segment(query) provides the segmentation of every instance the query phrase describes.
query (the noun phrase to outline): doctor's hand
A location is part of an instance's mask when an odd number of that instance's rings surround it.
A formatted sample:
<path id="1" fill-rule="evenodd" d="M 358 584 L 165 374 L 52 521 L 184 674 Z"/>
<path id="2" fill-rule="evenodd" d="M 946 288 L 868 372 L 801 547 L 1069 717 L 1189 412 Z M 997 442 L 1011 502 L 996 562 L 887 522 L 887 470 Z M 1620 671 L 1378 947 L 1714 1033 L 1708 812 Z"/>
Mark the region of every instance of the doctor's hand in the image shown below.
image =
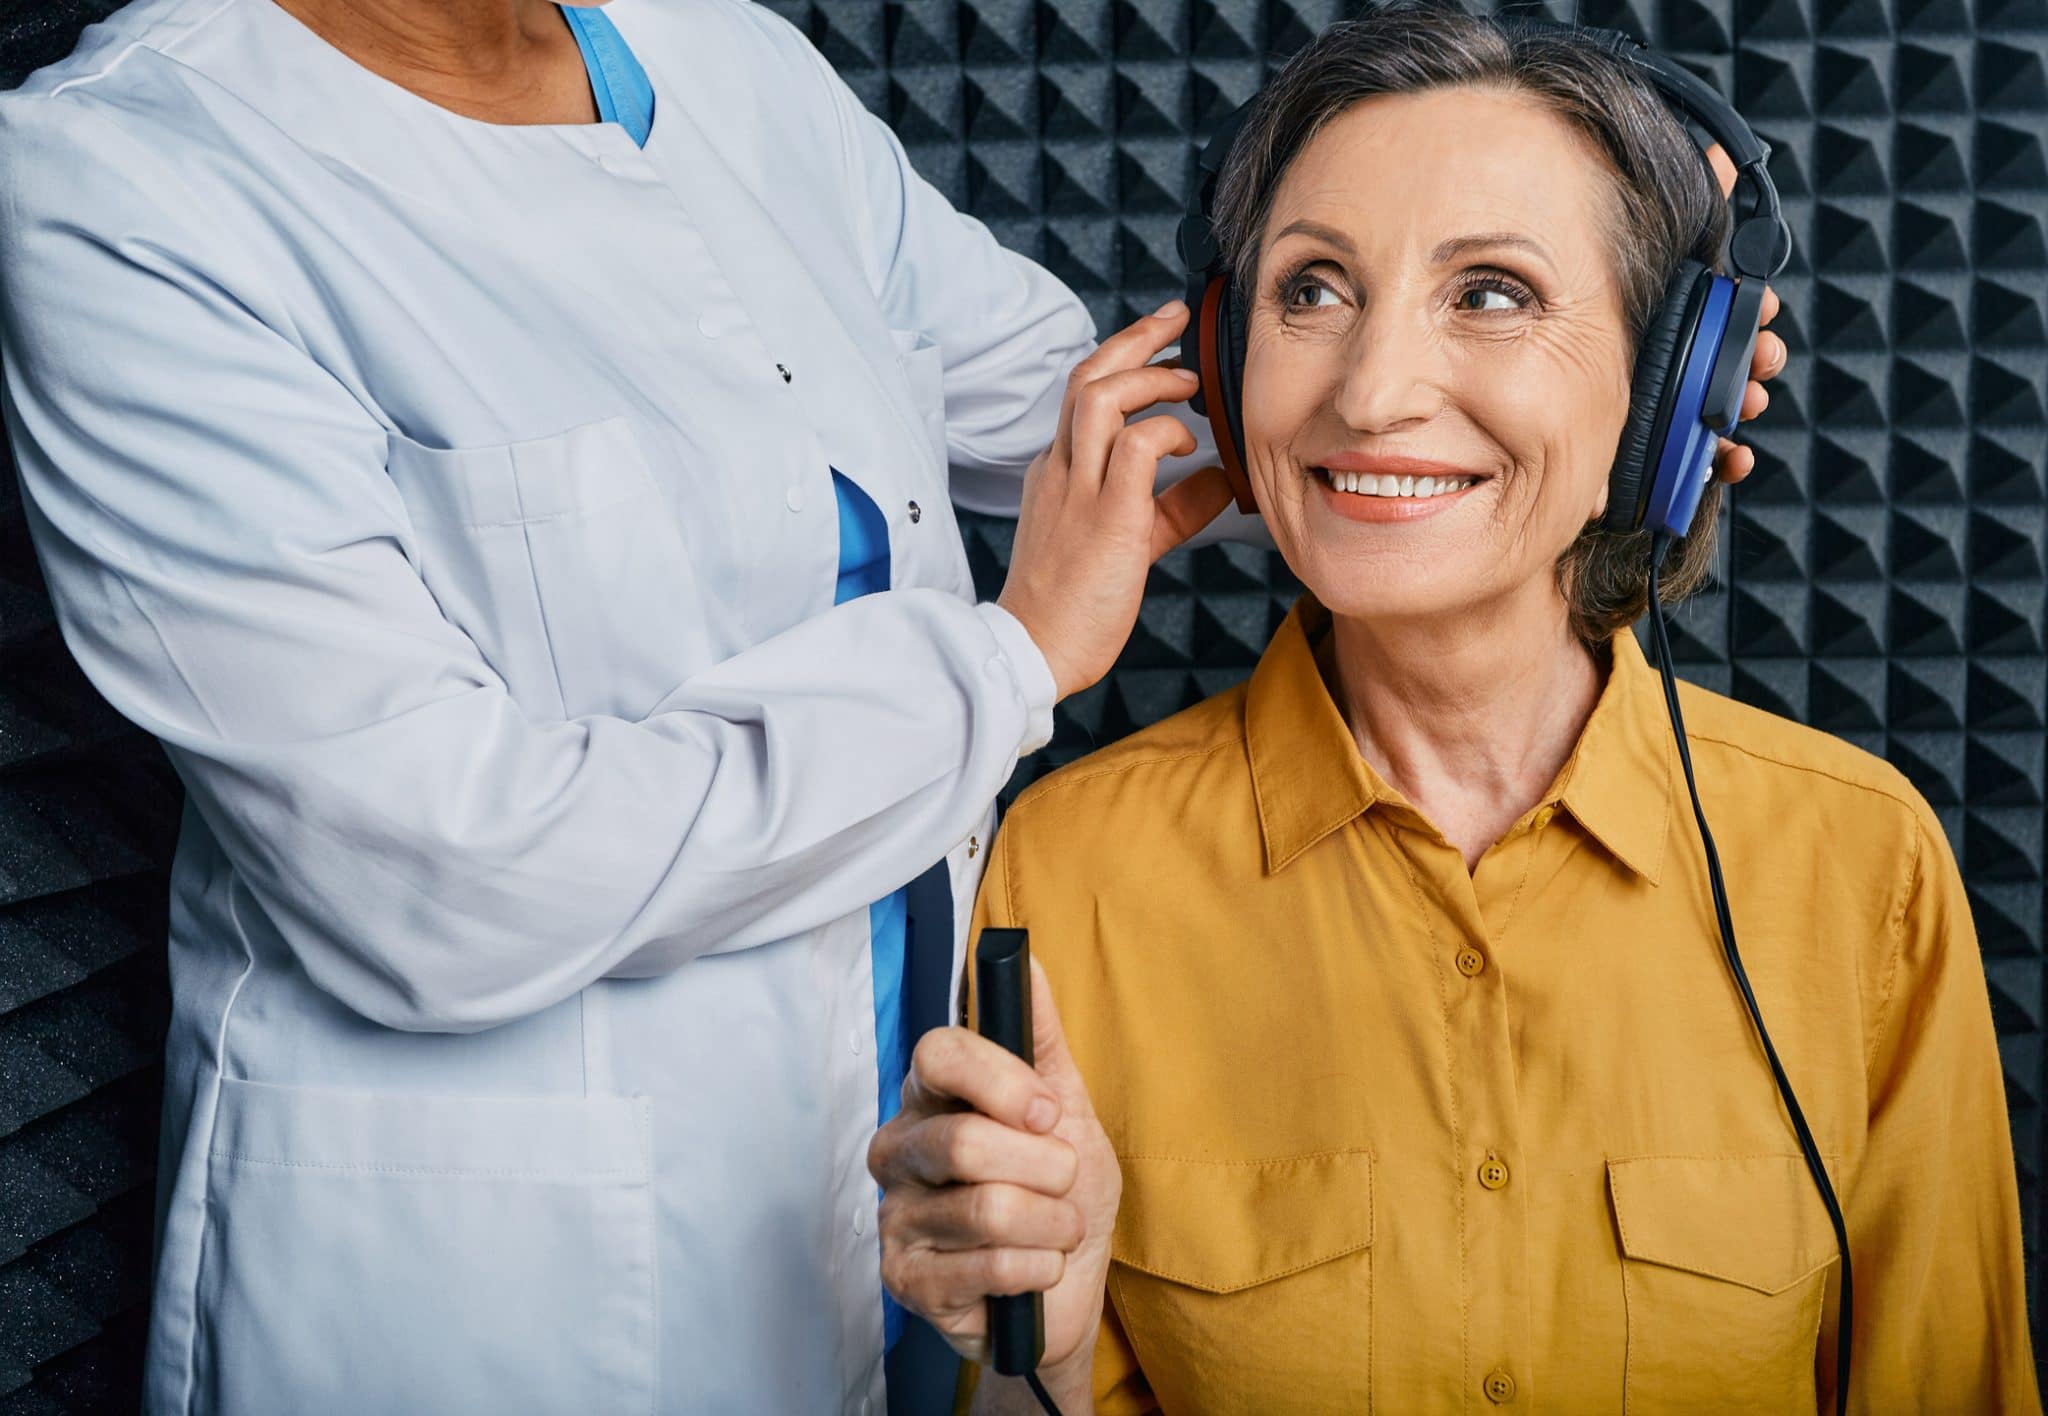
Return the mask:
<path id="1" fill-rule="evenodd" d="M 1214 519 L 1232 499 L 1220 468 L 1204 468 L 1155 496 L 1153 490 L 1160 459 L 1194 453 L 1195 437 L 1181 420 L 1165 413 L 1128 424 L 1129 415 L 1156 403 L 1184 401 L 1199 387 L 1195 374 L 1149 362 L 1177 340 L 1188 318 L 1185 303 L 1176 300 L 1107 339 L 1072 371 L 1054 441 L 1028 471 L 1008 577 L 997 602 L 1023 625 L 1048 661 L 1061 698 L 1094 684 L 1110 668 L 1134 627 L 1150 564 Z"/>
<path id="2" fill-rule="evenodd" d="M 1769 404 L 1769 394 L 1764 384 L 1782 373 L 1788 360 L 1788 347 L 1783 339 L 1765 329 L 1760 331 L 1753 354 L 1750 375 L 1740 408 L 1739 419 L 1745 422 L 1756 418 Z M 1755 454 L 1749 447 L 1721 437 L 1714 465 L 1717 478 L 1730 484 L 1739 483 L 1755 469 Z M 1725 196 L 1731 192 L 1739 174 L 1722 145 L 1715 143 L 1706 149 L 1705 156 Z M 1761 325 L 1768 326 L 1781 307 L 1777 292 L 1766 288 L 1761 307 Z"/>
<path id="3" fill-rule="evenodd" d="M 970 1030 L 955 1027 L 930 1032 L 916 1046 L 900 1113 L 878 1132 L 869 1150 L 869 1170 L 884 1189 L 879 1225 L 883 1282 L 898 1299 L 929 1321 L 965 1358 L 987 1361 L 986 1298 L 1043 1291 L 1046 1344 L 1040 1374 L 1063 1411 L 1090 1410 L 1089 1376 L 1104 1299 L 1111 1236 L 1121 1190 L 1121 1172 L 1066 1043 L 1046 976 L 1032 963 L 1035 1068 Z M 992 1373 L 984 1373 L 983 1388 L 997 1385 Z"/>

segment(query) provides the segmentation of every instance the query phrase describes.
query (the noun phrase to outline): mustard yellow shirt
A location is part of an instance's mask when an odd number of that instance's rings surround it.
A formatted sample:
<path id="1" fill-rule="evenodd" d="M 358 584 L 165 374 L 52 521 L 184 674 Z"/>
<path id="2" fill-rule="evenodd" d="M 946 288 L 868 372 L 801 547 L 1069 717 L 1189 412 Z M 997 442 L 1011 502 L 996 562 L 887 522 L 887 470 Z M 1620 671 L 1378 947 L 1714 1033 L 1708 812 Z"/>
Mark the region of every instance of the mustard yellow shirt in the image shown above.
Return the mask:
<path id="1" fill-rule="evenodd" d="M 1281 628 L 1249 682 L 1069 767 L 1025 792 L 1002 827 L 977 910 L 979 923 L 1027 926 L 1125 1178 L 1095 1382 L 1102 1412 L 1702 1412 L 1831 1410 L 1838 1265 L 1834 1237 L 1723 959 L 1699 843 L 1655 674 L 1626 633 L 1583 736 L 1550 793 L 1468 872 L 1459 853 L 1364 762 L 1313 661 L 1325 614 L 1305 600 Z M 1703 800 L 1722 855 L 1738 939 L 1763 1012 L 1845 1205 L 1856 1282 L 1853 1407 L 1883 1413 L 2040 1411 L 2028 1336 L 2013 1155 L 1985 978 L 1956 864 L 1930 809 L 1894 768 L 1831 737 L 1690 687 L 1683 699 Z"/>

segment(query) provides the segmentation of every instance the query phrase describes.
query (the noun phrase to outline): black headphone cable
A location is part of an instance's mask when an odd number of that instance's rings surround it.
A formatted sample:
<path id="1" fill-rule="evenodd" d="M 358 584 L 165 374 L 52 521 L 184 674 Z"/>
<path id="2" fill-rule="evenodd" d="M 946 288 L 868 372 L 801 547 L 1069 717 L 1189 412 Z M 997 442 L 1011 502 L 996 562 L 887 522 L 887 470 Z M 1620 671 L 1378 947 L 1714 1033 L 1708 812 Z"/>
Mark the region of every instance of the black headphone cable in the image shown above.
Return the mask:
<path id="1" fill-rule="evenodd" d="M 1720 861 L 1699 797 L 1680 706 L 1667 620 L 1659 593 L 1659 572 L 1673 542 L 1669 534 L 1659 533 L 1651 541 L 1648 590 L 1651 635 L 1658 660 L 1665 699 L 1705 855 L 1724 954 L 1766 1056 L 1807 1165 L 1832 1224 L 1840 1256 L 1840 1293 L 1837 1329 L 1835 1405 L 1836 1416 L 1846 1416 L 1850 1371 L 1853 1292 L 1850 1249 L 1844 1218 L 1821 1155 L 1790 1082 L 1769 1035 L 1737 947 Z"/>
<path id="2" fill-rule="evenodd" d="M 1042 1410 L 1049 1416 L 1061 1416 L 1060 1410 L 1042 1383 L 1035 1369 L 1025 1373 L 1024 1378 Z"/>

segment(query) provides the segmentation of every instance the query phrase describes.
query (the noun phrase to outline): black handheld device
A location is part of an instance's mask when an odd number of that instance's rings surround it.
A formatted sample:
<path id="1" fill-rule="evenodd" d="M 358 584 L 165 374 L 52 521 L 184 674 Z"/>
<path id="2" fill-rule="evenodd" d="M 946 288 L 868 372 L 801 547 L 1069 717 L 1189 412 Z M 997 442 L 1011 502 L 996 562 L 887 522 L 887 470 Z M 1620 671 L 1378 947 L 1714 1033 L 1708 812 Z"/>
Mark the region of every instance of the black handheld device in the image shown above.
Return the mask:
<path id="1" fill-rule="evenodd" d="M 983 928 L 975 953 L 975 989 L 978 1029 L 982 1035 L 1029 1064 L 1034 1062 L 1028 934 L 1024 929 Z M 1026 1295 L 989 1297 L 989 1329 L 994 1371 L 1004 1376 L 1021 1376 L 1034 1372 L 1044 1352 L 1043 1295 L 1034 1293 Z"/>

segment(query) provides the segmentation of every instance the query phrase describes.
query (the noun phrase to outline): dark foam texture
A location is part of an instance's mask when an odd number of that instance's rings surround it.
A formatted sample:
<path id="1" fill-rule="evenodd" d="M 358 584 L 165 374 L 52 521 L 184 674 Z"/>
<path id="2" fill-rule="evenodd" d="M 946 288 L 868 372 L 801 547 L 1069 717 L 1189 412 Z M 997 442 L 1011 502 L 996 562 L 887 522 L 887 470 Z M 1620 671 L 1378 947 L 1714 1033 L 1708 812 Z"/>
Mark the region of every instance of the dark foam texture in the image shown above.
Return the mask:
<path id="1" fill-rule="evenodd" d="M 1735 498 L 1717 583 L 1675 618 L 1674 635 L 1689 678 L 1840 734 L 1896 762 L 1932 801 L 1957 848 L 1976 913 L 2000 1036 L 2034 1279 L 2042 1214 L 2044 736 L 2048 422 L 2048 2 L 2035 0 L 1587 0 L 1578 17 L 1628 30 L 1699 66 L 1725 88 L 1776 152 L 1773 169 L 1798 240 L 1777 325 L 1794 353 L 1755 441 L 1761 471 Z M 133 1409 L 144 1315 L 163 984 L 163 873 L 178 807 L 177 785 L 154 748 L 110 718 L 58 645 L 8 470 L 0 470 L 0 1414 Z M 1173 243 L 1197 132 L 1253 91 L 1274 60 L 1349 6 L 1330 0 L 769 0 L 810 35 L 943 191 L 1078 289 L 1106 331 L 1182 292 Z M 1054 743 L 1021 768 L 1013 786 L 1244 677 L 1296 591 L 1277 555 L 1235 546 L 1172 555 L 1154 573 L 1137 633 L 1108 680 L 1060 707 Z M 59 56 L 108 0 L 0 0 L 0 87 Z M 978 584 L 998 590 L 1011 538 L 1006 523 L 963 517 Z"/>

